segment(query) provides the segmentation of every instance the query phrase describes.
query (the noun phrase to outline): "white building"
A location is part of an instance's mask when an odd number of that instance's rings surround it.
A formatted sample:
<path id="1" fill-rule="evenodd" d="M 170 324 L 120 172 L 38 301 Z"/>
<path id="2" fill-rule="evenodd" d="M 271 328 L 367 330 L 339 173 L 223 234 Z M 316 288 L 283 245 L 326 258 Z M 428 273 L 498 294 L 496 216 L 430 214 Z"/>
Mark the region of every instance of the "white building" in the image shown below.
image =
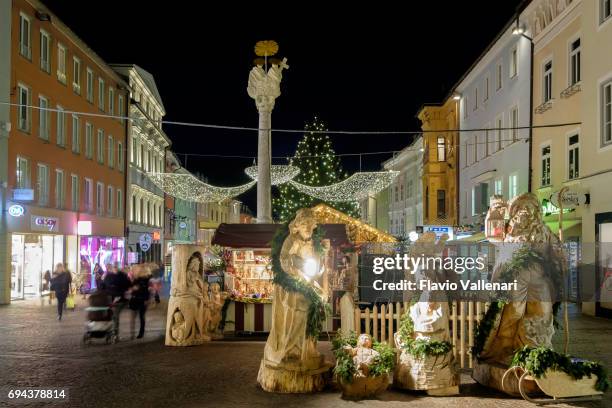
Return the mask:
<path id="1" fill-rule="evenodd" d="M 404 236 L 423 224 L 422 170 L 423 154 L 423 141 L 420 135 L 413 143 L 402 150 L 394 157 L 383 163 L 384 170 L 392 170 L 400 172 L 388 189 L 389 233 L 393 235 Z"/>
<path id="2" fill-rule="evenodd" d="M 461 97 L 460 110 L 460 121 L 459 190 L 459 225 L 482 224 L 487 209 L 490 195 L 498 194 L 508 200 L 529 190 L 530 151 L 529 144 L 530 132 L 528 128 L 518 129 L 511 128 L 530 127 L 531 113 L 531 42 L 526 38 L 512 33 L 514 26 L 511 21 L 466 73 L 455 88 L 457 95 Z"/>
<path id="3" fill-rule="evenodd" d="M 129 169 L 127 183 L 127 220 L 128 226 L 127 241 L 128 262 L 136 259 L 129 259 L 129 253 L 137 254 L 137 261 L 161 262 L 162 258 L 164 218 L 164 192 L 153 184 L 146 172 L 165 172 L 165 153 L 171 142 L 162 129 L 161 123 L 165 110 L 153 76 L 148 72 L 137 65 L 112 65 L 113 69 L 123 76 L 130 87 L 130 105 L 129 114 L 132 119 L 128 125 L 128 145 Z M 140 242 L 143 236 L 150 239 L 151 245 L 146 251 L 141 248 Z"/>

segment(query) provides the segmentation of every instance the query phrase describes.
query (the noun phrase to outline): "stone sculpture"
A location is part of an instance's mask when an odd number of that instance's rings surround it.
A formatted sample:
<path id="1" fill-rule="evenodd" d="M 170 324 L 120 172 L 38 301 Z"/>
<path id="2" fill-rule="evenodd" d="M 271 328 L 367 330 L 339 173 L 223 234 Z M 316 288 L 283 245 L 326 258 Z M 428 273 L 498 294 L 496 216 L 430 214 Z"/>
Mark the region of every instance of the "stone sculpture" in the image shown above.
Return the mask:
<path id="1" fill-rule="evenodd" d="M 414 390 L 426 390 L 429 395 L 451 395 L 459 393 L 459 374 L 452 347 L 446 352 L 440 355 L 415 355 L 407 345 L 416 341 L 450 345 L 449 318 L 448 302 L 440 299 L 442 295 L 437 293 L 435 302 L 428 291 L 423 291 L 418 302 L 411 306 L 405 319 L 410 319 L 412 323 L 412 333 L 396 332 L 394 338 L 397 348 L 401 351 L 394 375 L 394 385 L 399 388 Z M 441 256 L 447 236 L 445 235 L 437 241 L 434 233 L 427 232 L 416 241 L 411 251 L 412 256 Z M 439 280 L 435 270 L 421 270 L 416 273 L 417 279 L 428 279 L 435 282 Z"/>
<path id="2" fill-rule="evenodd" d="M 213 283 L 210 290 L 209 301 L 207 307 L 207 326 L 208 334 L 214 339 L 223 339 L 223 334 L 219 327 L 219 325 L 222 319 L 222 310 L 225 300 L 228 296 L 226 292 L 221 291 L 219 283 Z"/>
<path id="3" fill-rule="evenodd" d="M 345 346 L 344 349 L 352 358 L 356 370 L 351 382 L 344 381 L 340 381 L 340 385 L 342 389 L 344 397 L 355 398 L 363 398 L 372 396 L 385 390 L 389 384 L 389 378 L 388 374 L 384 374 L 375 376 L 370 375 L 371 368 L 376 362 L 380 354 L 372 348 L 373 344 L 372 337 L 368 334 L 361 334 L 358 339 L 356 347 Z"/>
<path id="4" fill-rule="evenodd" d="M 526 345 L 535 347 L 542 346 L 550 347 L 554 329 L 553 304 L 556 298 L 557 285 L 563 285 L 555 281 L 555 276 L 562 282 L 566 270 L 565 257 L 559 241 L 542 220 L 541 208 L 536 196 L 528 192 L 515 198 L 509 205 L 509 221 L 502 244 L 497 243 L 496 264 L 492 280 L 500 280 L 516 262 L 512 262 L 520 251 L 527 250 L 535 255 L 527 258 L 526 266 L 512 272 L 512 278 L 518 280 L 518 289 L 511 294 L 511 298 L 504 304 L 495 316 L 491 316 L 493 325 L 476 357 L 473 378 L 480 383 L 513 394 L 518 392 L 516 377 L 505 383 L 505 390 L 501 385 L 501 378 L 508 367 L 515 352 Z"/>
<path id="5" fill-rule="evenodd" d="M 272 307 L 272 326 L 265 348 L 258 375 L 258 382 L 265 391 L 285 393 L 307 393 L 321 390 L 325 385 L 325 377 L 331 366 L 317 350 L 317 339 L 307 335 L 308 314 L 311 303 L 301 292 L 289 291 L 275 283 Z M 315 260 L 318 265 L 323 265 L 321 257 L 316 253 L 312 240 L 313 232 L 317 224 L 311 209 L 301 209 L 289 226 L 289 234 L 284 241 L 280 254 L 280 263 L 282 268 L 291 278 L 315 288 L 320 297 L 326 299 L 327 295 L 316 281 L 316 277 L 321 271 L 319 266 L 314 274 L 308 274 L 306 266 Z"/>
<path id="6" fill-rule="evenodd" d="M 206 333 L 204 322 L 206 301 L 205 294 L 205 283 L 202 277 L 203 269 L 203 261 L 201 252 L 195 251 L 190 256 L 184 269 L 174 268 L 170 297 L 168 306 L 166 330 L 165 344 L 169 346 L 185 346 L 198 345 L 211 339 Z M 188 254 L 178 246 L 175 246 L 175 252 L 184 256 Z M 182 265 L 177 262 L 177 266 Z"/>

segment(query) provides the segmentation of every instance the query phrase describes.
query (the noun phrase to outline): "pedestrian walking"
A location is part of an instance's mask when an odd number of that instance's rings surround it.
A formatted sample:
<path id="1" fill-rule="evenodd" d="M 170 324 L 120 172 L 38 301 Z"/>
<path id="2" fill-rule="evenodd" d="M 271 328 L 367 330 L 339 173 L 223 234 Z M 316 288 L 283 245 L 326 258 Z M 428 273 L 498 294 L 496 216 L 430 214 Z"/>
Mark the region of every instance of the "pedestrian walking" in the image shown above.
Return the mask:
<path id="1" fill-rule="evenodd" d="M 57 319 L 61 321 L 63 312 L 65 305 L 66 299 L 70 292 L 70 288 L 72 279 L 68 271 L 66 271 L 62 263 L 58 263 L 54 272 L 54 276 L 51 279 L 51 284 L 50 289 L 54 292 L 57 299 L 57 311 L 58 315 Z"/>
<path id="2" fill-rule="evenodd" d="M 96 288 L 98 291 L 102 290 L 103 286 L 103 278 L 104 272 L 99 263 L 95 264 L 93 272 Z"/>
<path id="3" fill-rule="evenodd" d="M 134 338 L 134 334 L 136 315 L 138 315 L 140 320 L 140 328 L 137 338 L 141 339 L 144 335 L 145 327 L 145 316 L 150 295 L 150 290 L 149 286 L 151 278 L 151 273 L 150 268 L 146 265 L 135 265 L 132 269 L 134 277 L 129 304 L 130 309 L 133 311 L 131 323 L 131 337 Z"/>
<path id="4" fill-rule="evenodd" d="M 126 306 L 128 301 L 125 295 L 131 286 L 131 282 L 126 273 L 121 270 L 118 264 L 115 264 L 106 274 L 103 281 L 104 290 L 113 298 L 113 318 L 114 334 L 118 340 L 119 338 L 120 314 Z"/>

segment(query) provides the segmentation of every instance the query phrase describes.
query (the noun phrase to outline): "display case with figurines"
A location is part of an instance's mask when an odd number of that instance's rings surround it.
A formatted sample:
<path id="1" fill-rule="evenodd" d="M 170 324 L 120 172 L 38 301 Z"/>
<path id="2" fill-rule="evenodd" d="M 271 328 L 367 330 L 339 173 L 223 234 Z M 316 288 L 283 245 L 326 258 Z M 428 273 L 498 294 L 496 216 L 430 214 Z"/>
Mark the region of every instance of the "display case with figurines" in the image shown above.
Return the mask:
<path id="1" fill-rule="evenodd" d="M 272 277 L 270 251 L 261 250 L 232 250 L 232 255 L 227 270 L 227 275 L 231 275 L 226 280 L 227 285 L 226 290 L 231 293 L 232 297 L 236 299 L 248 299 L 265 301 L 271 299 L 272 293 Z"/>

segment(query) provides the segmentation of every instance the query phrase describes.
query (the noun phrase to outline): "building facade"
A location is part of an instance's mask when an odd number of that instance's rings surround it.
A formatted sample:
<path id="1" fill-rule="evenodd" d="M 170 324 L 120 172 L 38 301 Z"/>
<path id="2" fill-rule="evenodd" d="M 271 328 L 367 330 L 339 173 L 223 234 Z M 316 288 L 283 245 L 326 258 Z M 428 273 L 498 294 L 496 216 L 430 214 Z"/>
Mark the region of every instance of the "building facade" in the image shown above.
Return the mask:
<path id="1" fill-rule="evenodd" d="M 405 236 L 423 225 L 422 169 L 423 157 L 423 136 L 418 136 L 412 143 L 401 151 L 397 155 L 383 163 L 384 170 L 399 171 L 399 175 L 388 188 L 388 211 L 389 227 L 388 232 L 397 236 Z"/>
<path id="2" fill-rule="evenodd" d="M 241 220 L 253 220 L 252 215 L 242 212 L 243 207 L 241 202 L 233 199 L 229 199 L 221 202 L 197 203 L 197 241 L 199 245 L 210 246 L 215 231 L 221 223 L 241 223 Z"/>
<path id="3" fill-rule="evenodd" d="M 164 192 L 156 186 L 146 174 L 150 172 L 163 172 L 165 168 L 165 153 L 171 142 L 162 129 L 162 119 L 165 114 L 165 110 L 153 76 L 138 65 L 128 65 L 112 65 L 113 69 L 124 78 L 129 85 L 130 97 L 129 114 L 131 118 L 128 131 L 129 141 L 127 147 L 129 166 L 127 182 L 127 250 L 129 263 L 152 262 L 161 263 L 163 258 Z"/>
<path id="4" fill-rule="evenodd" d="M 422 121 L 423 139 L 422 183 L 423 199 L 423 224 L 428 225 L 439 225 L 454 226 L 458 224 L 458 154 L 459 132 L 455 131 L 460 126 L 459 109 L 459 101 L 452 96 L 446 99 L 443 103 L 423 105 L 417 114 L 418 119 Z"/>
<path id="5" fill-rule="evenodd" d="M 529 139 L 531 83 L 531 42 L 523 36 L 513 34 L 514 20 L 504 28 L 493 42 L 466 73 L 457 85 L 454 91 L 461 97 L 460 106 L 459 165 L 459 198 L 460 204 L 459 225 L 470 226 L 477 231 L 481 231 L 491 195 L 500 195 L 508 200 L 529 190 Z"/>
<path id="6" fill-rule="evenodd" d="M 166 195 L 166 203 L 171 202 L 165 209 L 164 236 L 167 252 L 169 247 L 176 243 L 189 244 L 195 244 L 197 240 L 197 203 Z M 176 173 L 189 174 L 189 172 L 181 166 L 180 162 L 173 152 L 167 150 L 166 155 L 166 167 L 165 171 L 169 173 Z"/>
<path id="7" fill-rule="evenodd" d="M 52 271 L 57 263 L 64 263 L 74 275 L 76 286 L 88 291 L 95 286 L 92 273 L 93 266 L 99 263 L 104 270 L 110 264 L 124 262 L 124 224 L 126 161 L 125 155 L 127 122 L 120 117 L 125 116 L 128 102 L 127 84 L 94 52 L 40 2 L 33 0 L 2 1 L 2 28 L 10 37 L 3 37 L 1 70 L 2 100 L 11 100 L 10 113 L 4 106 L 1 111 L 2 153 L 2 204 L 2 247 L 0 255 L 0 303 L 7 303 L 11 300 L 40 295 L 46 287 L 44 277 L 46 271 Z"/>
<path id="8" fill-rule="evenodd" d="M 374 195 L 370 195 L 359 202 L 360 210 L 360 219 L 372 226 L 380 230 L 385 231 L 389 231 L 389 218 L 388 214 L 389 194 L 389 189 L 383 189 L 383 190 Z"/>

